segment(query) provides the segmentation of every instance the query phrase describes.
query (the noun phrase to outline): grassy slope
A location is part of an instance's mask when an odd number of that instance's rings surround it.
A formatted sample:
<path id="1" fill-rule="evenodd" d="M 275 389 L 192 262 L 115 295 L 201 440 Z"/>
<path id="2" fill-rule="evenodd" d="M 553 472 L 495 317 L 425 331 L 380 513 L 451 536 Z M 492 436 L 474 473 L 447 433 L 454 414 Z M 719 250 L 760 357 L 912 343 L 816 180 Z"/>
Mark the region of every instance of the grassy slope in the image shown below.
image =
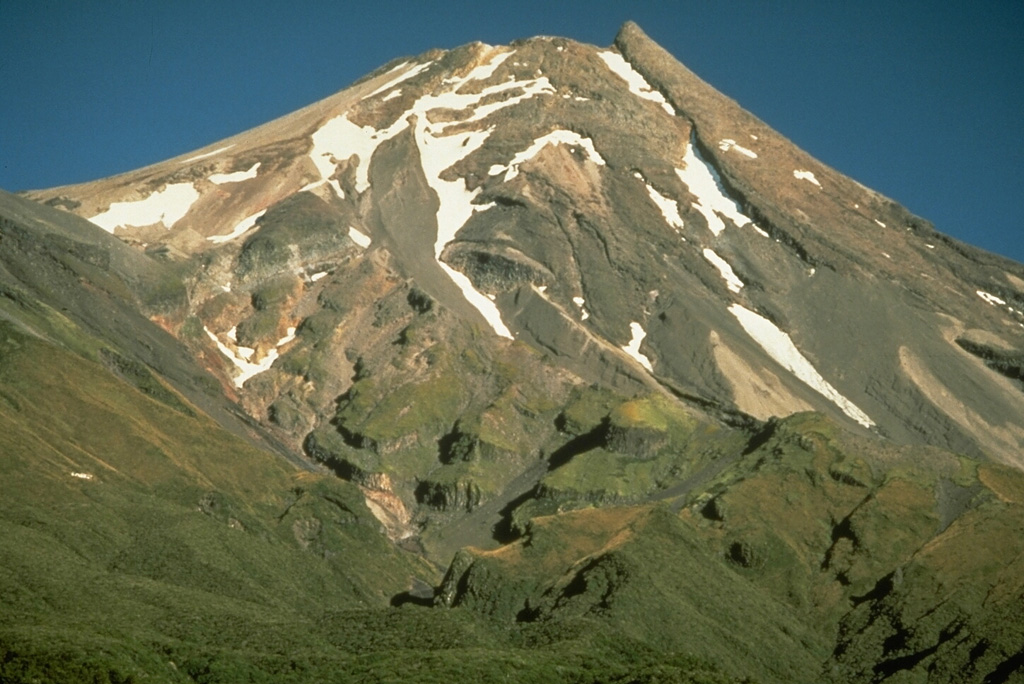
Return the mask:
<path id="1" fill-rule="evenodd" d="M 771 423 L 754 436 L 701 423 L 654 397 L 623 402 L 582 392 L 561 420 L 569 435 L 602 429 L 602 448 L 582 451 L 551 472 L 537 496 L 557 494 L 572 511 L 522 522 L 527 536 L 493 552 L 461 552 L 445 581 L 441 598 L 451 610 L 386 606 L 415 576 L 436 582 L 434 570 L 386 542 L 357 488 L 336 478 L 295 471 L 285 462 L 230 435 L 150 374 L 140 388 L 103 366 L 102 344 L 44 306 L 20 317 L 54 341 L 44 340 L 7 321 L 0 323 L 0 600 L 0 676 L 10 681 L 348 681 L 362 678 L 433 682 L 457 676 L 497 682 L 514 671 L 517 681 L 724 681 L 748 676 L 764 681 L 859 681 L 902 673 L 1008 673 L 1019 667 L 1016 642 L 1023 636 L 1004 607 L 1022 599 L 1019 565 L 1024 478 L 1015 472 L 933 451 L 900 451 L 850 437 L 819 416 L 806 414 Z M 659 503 L 587 509 L 624 497 L 642 501 L 661 492 L 679 495 Z"/>
<path id="2" fill-rule="evenodd" d="M 582 620 L 596 620 L 618 632 L 665 651 L 680 650 L 706 658 L 735 676 L 752 676 L 765 681 L 887 681 L 1003 681 L 1024 667 L 1020 645 L 1024 632 L 1012 613 L 1024 598 L 1021 571 L 1024 476 L 1014 470 L 975 462 L 933 449 L 898 449 L 848 435 L 818 414 L 803 414 L 770 423 L 713 477 L 671 501 L 652 507 L 589 508 L 532 519 L 522 540 L 496 551 L 463 551 L 448 572 L 441 597 L 446 604 L 509 620 L 565 628 Z M 610 485 L 621 475 L 602 467 L 588 477 Z"/>
<path id="3" fill-rule="evenodd" d="M 513 672 L 518 681 L 733 681 L 702 660 L 652 649 L 641 640 L 626 640 L 597 621 L 585 629 L 523 630 L 475 612 L 386 607 L 391 596 L 406 589 L 412 575 L 436 582 L 433 570 L 385 541 L 356 488 L 335 478 L 295 471 L 278 457 L 255 449 L 223 431 L 198 411 L 176 409 L 145 395 L 92 360 L 5 323 L 0 323 L 0 526 L 0 678 L 12 682 L 62 681 L 283 682 L 376 680 L 429 681 L 504 681 Z M 69 325 L 63 336 L 86 350 L 99 344 Z"/>
<path id="4" fill-rule="evenodd" d="M 1024 479 L 1020 473 L 925 449 L 897 450 L 881 442 L 854 439 L 813 413 L 771 422 L 757 435 L 700 421 L 662 396 L 623 398 L 546 374 L 544 361 L 518 345 L 498 355 L 468 339 L 450 339 L 428 306 L 400 335 L 399 356 L 374 359 L 339 410 L 338 420 L 374 447 L 341 446 L 408 482 L 428 484 L 426 502 L 443 510 L 467 505 L 456 498 L 463 487 L 485 501 L 502 490 L 514 470 L 547 456 L 552 467 L 511 520 L 525 537 L 496 551 L 458 554 L 440 595 L 451 610 L 386 606 L 415 577 L 435 582 L 436 570 L 387 543 L 357 488 L 333 477 L 302 473 L 226 431 L 140 360 L 155 337 L 141 337 L 136 304 L 158 310 L 181 295 L 177 277 L 102 235 L 88 236 L 42 210 L 3 226 L 0 316 L 0 681 L 452 681 L 728 681 L 749 675 L 765 681 L 1005 681 L 1024 669 L 1024 630 L 1015 617 L 1023 599 Z M 400 372 L 423 355 L 426 372 L 410 381 Z M 152 358 L 173 367 L 171 339 Z M 270 306 L 282 294 L 269 287 L 259 295 Z M 176 382 L 202 383 L 183 366 Z"/>
<path id="5" fill-rule="evenodd" d="M 146 396 L 97 364 L 3 323 L 0 327 L 0 555 L 1 639 L 32 650 L 52 641 L 92 650 L 80 640 L 109 640 L 117 653 L 148 652 L 149 645 L 201 644 L 236 648 L 252 635 L 268 644 L 292 637 L 296 643 L 325 609 L 385 606 L 390 596 L 405 589 L 412 574 L 431 578 L 431 570 L 387 544 L 356 488 L 333 478 L 297 472 L 275 455 L 257 450 L 223 431 L 201 414 L 188 416 Z"/>

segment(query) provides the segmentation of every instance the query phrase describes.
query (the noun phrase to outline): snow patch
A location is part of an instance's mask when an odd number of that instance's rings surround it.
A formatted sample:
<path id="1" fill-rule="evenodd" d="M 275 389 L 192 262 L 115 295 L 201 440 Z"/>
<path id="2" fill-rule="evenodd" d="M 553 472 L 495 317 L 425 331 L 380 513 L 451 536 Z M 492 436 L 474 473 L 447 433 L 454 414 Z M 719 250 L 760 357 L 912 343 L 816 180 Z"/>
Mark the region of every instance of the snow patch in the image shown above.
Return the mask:
<path id="1" fill-rule="evenodd" d="M 604 158 L 597 152 L 592 140 L 584 137 L 573 131 L 562 129 L 557 129 L 547 134 L 535 139 L 527 149 L 516 154 L 507 165 L 493 165 L 489 171 L 489 175 L 496 175 L 504 171 L 505 175 L 503 180 L 507 182 L 518 175 L 520 165 L 536 156 L 540 151 L 550 144 L 556 145 L 561 144 L 577 147 L 583 149 L 590 160 L 599 165 L 606 165 Z"/>
<path id="2" fill-rule="evenodd" d="M 244 234 L 256 225 L 258 219 L 266 213 L 266 208 L 242 220 L 229 234 L 212 236 L 206 239 L 216 244 L 228 242 Z"/>
<path id="3" fill-rule="evenodd" d="M 730 150 L 734 150 L 752 159 L 759 157 L 756 153 L 740 145 L 734 139 L 721 139 L 718 144 L 719 149 L 723 152 L 727 152 Z"/>
<path id="4" fill-rule="evenodd" d="M 787 334 L 766 318 L 738 304 L 733 304 L 728 308 L 747 333 L 768 355 L 807 385 L 835 404 L 848 416 L 863 426 L 869 428 L 875 425 L 870 417 L 828 383 L 805 357 L 800 352 Z"/>
<path id="5" fill-rule="evenodd" d="M 360 127 L 349 120 L 346 113 L 329 120 L 312 135 L 312 149 L 308 155 L 322 177 L 321 185 L 335 173 L 337 162 L 358 154 L 355 188 L 357 192 L 362 193 L 369 187 L 368 172 L 370 159 L 377 147 L 388 138 L 370 126 Z M 345 196 L 338 185 L 335 190 L 341 198 Z"/>
<path id="6" fill-rule="evenodd" d="M 286 331 L 286 335 L 277 342 L 276 345 L 278 348 L 287 344 L 292 341 L 296 338 L 296 327 L 289 327 Z"/>
<path id="7" fill-rule="evenodd" d="M 874 222 L 878 225 L 883 228 L 885 228 L 887 227 L 885 223 L 877 219 L 874 219 Z"/>
<path id="8" fill-rule="evenodd" d="M 217 335 L 204 326 L 204 331 L 217 346 L 221 353 L 233 363 L 239 371 L 233 381 L 237 388 L 241 388 L 247 380 L 271 368 L 279 355 L 278 348 L 294 340 L 296 331 L 295 327 L 289 327 L 285 336 L 278 340 L 273 349 L 269 350 L 262 360 L 256 363 L 250 362 L 255 350 L 248 347 L 238 347 L 232 349 L 221 341 Z M 236 341 L 236 328 L 232 328 L 226 335 L 231 341 Z"/>
<path id="9" fill-rule="evenodd" d="M 169 184 L 162 190 L 154 192 L 145 198 L 140 200 L 112 203 L 106 211 L 91 217 L 90 221 L 112 234 L 117 227 L 142 226 L 163 223 L 164 227 L 169 229 L 188 212 L 194 202 L 201 196 L 191 183 Z"/>
<path id="10" fill-rule="evenodd" d="M 572 300 L 580 310 L 581 317 L 580 320 L 583 321 L 587 320 L 589 317 L 589 312 L 584 308 L 585 302 L 584 298 L 577 296 L 572 298 Z"/>
<path id="11" fill-rule="evenodd" d="M 354 227 L 350 226 L 348 230 L 348 235 L 353 242 L 364 249 L 368 248 L 371 243 L 371 238 Z"/>
<path id="12" fill-rule="evenodd" d="M 675 229 L 677 233 L 684 228 L 684 222 L 680 215 L 679 210 L 678 202 L 663 195 L 651 185 L 645 182 L 646 189 L 651 199 L 659 209 L 668 224 Z"/>
<path id="13" fill-rule="evenodd" d="M 393 91 L 381 99 L 381 102 L 384 102 L 400 97 L 402 92 L 402 88 L 400 88 Z"/>
<path id="14" fill-rule="evenodd" d="M 808 181 L 821 188 L 821 184 L 816 178 L 813 172 L 805 170 L 794 170 L 793 174 L 795 178 Z"/>
<path id="15" fill-rule="evenodd" d="M 472 204 L 480 190 L 468 190 L 464 179 L 445 180 L 440 177 L 445 171 L 480 147 L 494 129 L 447 134 L 448 128 L 470 122 L 479 121 L 495 112 L 540 94 L 555 94 L 554 90 L 547 78 L 520 81 L 512 77 L 506 82 L 486 87 L 477 93 L 459 93 L 461 87 L 473 81 L 489 79 L 514 52 L 497 53 L 488 61 L 476 67 L 464 76 L 447 78 L 442 82 L 448 89 L 422 96 L 386 130 L 353 124 L 344 113 L 328 121 L 312 135 L 313 148 L 309 156 L 324 179 L 335 173 L 336 161 L 358 155 L 355 189 L 361 193 L 369 187 L 368 174 L 370 159 L 379 145 L 412 126 L 425 177 L 438 198 L 437 235 L 434 245 L 434 256 L 440 266 L 501 337 L 513 338 L 493 301 L 475 290 L 467 277 L 441 262 L 440 254 L 474 212 L 488 208 Z M 461 120 L 431 124 L 431 112 L 440 109 L 457 112 L 471 110 L 470 114 Z M 430 63 L 409 68 L 370 95 L 382 92 L 428 67 Z M 490 95 L 519 90 L 516 95 L 481 105 Z"/>
<path id="16" fill-rule="evenodd" d="M 643 76 L 619 53 L 610 51 L 602 51 L 598 54 L 611 71 L 627 82 L 630 92 L 642 98 L 659 104 L 668 114 L 675 116 L 677 111 L 669 104 L 662 93 L 652 88 Z"/>
<path id="17" fill-rule="evenodd" d="M 705 248 L 703 251 L 703 255 L 719 272 L 722 277 L 725 281 L 729 290 L 735 293 L 739 293 L 744 286 L 743 281 L 737 277 L 730 264 L 727 262 L 711 249 Z"/>
<path id="18" fill-rule="evenodd" d="M 91 480 L 95 478 L 92 474 L 83 472 L 69 472 L 70 476 L 76 478 L 86 480 Z"/>
<path id="19" fill-rule="evenodd" d="M 641 343 L 646 336 L 646 332 L 638 322 L 631 322 L 630 326 L 632 337 L 631 341 L 626 345 L 620 348 L 637 361 L 649 372 L 653 372 L 652 365 L 649 359 L 639 351 Z"/>
<path id="20" fill-rule="evenodd" d="M 979 290 L 975 293 L 989 304 L 994 305 L 1000 305 L 1005 306 L 1008 304 L 1004 300 L 996 296 L 984 291 Z"/>
<path id="21" fill-rule="evenodd" d="M 234 172 L 230 173 L 213 174 L 207 179 L 211 182 L 219 185 L 229 183 L 233 183 L 256 178 L 261 163 L 257 162 L 251 167 L 245 171 Z"/>
<path id="22" fill-rule="evenodd" d="M 753 223 L 749 217 L 742 213 L 738 204 L 727 195 L 718 173 L 702 156 L 691 140 L 687 145 L 682 168 L 676 168 L 676 174 L 698 200 L 691 205 L 704 216 L 712 233 L 717 237 L 725 228 L 722 217 L 731 221 L 739 228 Z"/>
<path id="23" fill-rule="evenodd" d="M 315 273 L 310 276 L 310 281 L 314 283 L 328 275 L 328 271 L 324 271 Z"/>

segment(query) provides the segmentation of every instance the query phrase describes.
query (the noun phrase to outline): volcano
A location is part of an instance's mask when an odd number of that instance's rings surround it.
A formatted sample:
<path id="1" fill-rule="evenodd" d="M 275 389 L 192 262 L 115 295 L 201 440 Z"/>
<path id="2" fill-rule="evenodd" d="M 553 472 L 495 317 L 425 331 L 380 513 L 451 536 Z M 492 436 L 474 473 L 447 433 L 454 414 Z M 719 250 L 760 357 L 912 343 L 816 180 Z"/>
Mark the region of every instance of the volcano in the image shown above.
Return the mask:
<path id="1" fill-rule="evenodd" d="M 484 680 L 516 670 L 523 680 L 679 681 L 886 681 L 1007 681 L 1024 666 L 1024 628 L 1013 616 L 1024 595 L 1024 266 L 954 240 L 895 203 L 814 159 L 679 63 L 633 24 L 626 24 L 608 49 L 545 36 L 501 46 L 476 44 L 393 61 L 326 100 L 189 154 L 108 179 L 2 197 L 0 308 L 4 335 L 5 506 L 4 675 L 22 682 L 58 666 L 171 681 L 236 681 L 244 677 L 399 677 L 470 669 Z M 86 597 L 60 600 L 75 582 L 53 565 L 79 568 Z"/>

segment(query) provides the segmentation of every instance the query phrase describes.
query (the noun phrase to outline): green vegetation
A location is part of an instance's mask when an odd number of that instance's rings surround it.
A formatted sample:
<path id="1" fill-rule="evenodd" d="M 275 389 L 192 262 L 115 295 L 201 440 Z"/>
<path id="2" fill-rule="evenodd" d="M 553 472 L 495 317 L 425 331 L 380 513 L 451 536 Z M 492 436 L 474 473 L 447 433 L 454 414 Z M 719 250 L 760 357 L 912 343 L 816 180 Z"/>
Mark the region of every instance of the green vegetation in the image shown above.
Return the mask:
<path id="1" fill-rule="evenodd" d="M 359 434 L 323 424 L 306 446 L 366 475 L 401 466 L 418 473 L 418 499 L 437 515 L 459 516 L 498 495 L 511 462 L 522 466 L 547 448 L 555 466 L 510 515 L 522 538 L 491 551 L 462 550 L 442 580 L 438 569 L 388 541 L 357 486 L 328 475 L 293 471 L 280 459 L 229 435 L 139 363 L 102 345 L 54 310 L 8 299 L 10 310 L 63 342 L 58 346 L 8 322 L 0 323 L 0 596 L 0 678 L 4 681 L 165 682 L 450 681 L 627 682 L 860 681 L 929 668 L 947 678 L 964 669 L 1013 674 L 1022 631 L 1009 608 L 1021 594 L 1019 558 L 1024 558 L 1024 478 L 1015 470 L 928 450 L 894 449 L 846 434 L 817 413 L 772 421 L 754 434 L 699 420 L 660 394 L 623 400 L 593 389 L 547 391 L 524 377 L 539 360 L 514 349 L 497 378 L 462 374 L 448 347 L 433 345 L 422 381 L 394 388 L 385 369 L 357 364 L 357 381 L 338 412 Z M 407 593 L 415 580 L 440 587 L 435 608 Z M 443 399 L 405 409 L 400 399 L 421 402 L 434 391 Z M 484 349 L 473 350 L 479 368 L 495 367 Z"/>
<path id="2" fill-rule="evenodd" d="M 213 295 L 190 317 L 174 307 L 182 274 L 198 274 L 200 261 L 165 268 L 100 235 L 47 233 L 34 253 L 27 233 L 14 224 L 0 247 L 0 431 L 0 682 L 296 682 L 325 681 L 716 682 L 1009 681 L 1024 671 L 1024 628 L 1017 613 L 1024 597 L 1024 478 L 1019 471 L 934 449 L 898 448 L 883 440 L 851 436 L 819 414 L 798 414 L 750 429 L 732 428 L 692 411 L 665 393 L 626 397 L 582 382 L 524 344 L 495 345 L 422 292 L 368 261 L 319 289 L 293 345 L 267 378 L 285 389 L 276 395 L 246 394 L 247 406 L 264 401 L 271 425 L 304 440 L 305 452 L 330 468 L 303 471 L 250 442 L 258 428 L 209 418 L 201 373 L 166 373 L 181 350 L 138 315 L 135 304 L 168 308 L 162 325 L 205 343 L 201 320 L 249 316 L 238 325 L 239 341 L 273 338 L 307 291 L 296 276 L 263 278 L 288 260 L 345 248 L 347 239 L 322 201 L 307 193 L 267 214 L 239 257 L 251 290 Z M 352 283 L 364 277 L 387 292 L 378 299 L 352 299 Z M 373 345 L 354 342 L 349 326 L 356 318 L 371 333 Z M 340 372 L 353 372 L 351 386 L 338 384 Z M 387 516 L 409 514 L 395 527 Z"/>
<path id="3" fill-rule="evenodd" d="M 254 347 L 262 342 L 272 346 L 280 339 L 279 330 L 281 326 L 281 316 L 276 310 L 257 311 L 237 324 L 236 335 L 238 343 L 243 346 Z"/>
<path id="4" fill-rule="evenodd" d="M 575 437 L 563 449 L 567 455 L 555 454 L 555 468 L 541 480 L 537 498 L 525 502 L 514 514 L 514 528 L 522 530 L 530 517 L 586 506 L 645 502 L 658 496 L 720 462 L 727 460 L 743 448 L 746 438 L 740 431 L 725 430 L 711 423 L 698 421 L 692 414 L 664 395 L 649 395 L 624 401 L 604 392 L 588 389 L 577 393 L 561 415 L 560 421 L 567 432 Z"/>

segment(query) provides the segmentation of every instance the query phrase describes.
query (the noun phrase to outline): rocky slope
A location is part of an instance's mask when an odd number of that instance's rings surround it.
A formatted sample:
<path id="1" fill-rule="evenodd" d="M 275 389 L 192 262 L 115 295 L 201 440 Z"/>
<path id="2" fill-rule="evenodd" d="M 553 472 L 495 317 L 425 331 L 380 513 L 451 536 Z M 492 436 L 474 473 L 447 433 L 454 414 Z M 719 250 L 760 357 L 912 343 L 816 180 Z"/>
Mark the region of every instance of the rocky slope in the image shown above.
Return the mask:
<path id="1" fill-rule="evenodd" d="M 191 155 L 108 180 L 35 193 L 32 198 L 67 208 L 155 255 L 188 263 L 188 303 L 168 325 L 235 385 L 250 414 L 266 421 L 284 401 L 300 423 L 284 428 L 295 445 L 326 418 L 331 402 L 351 384 L 351 377 L 307 378 L 286 361 L 315 345 L 324 364 L 369 356 L 392 331 L 373 313 L 383 336 L 367 338 L 363 315 L 400 288 L 415 287 L 461 324 L 481 330 L 499 348 L 513 338 L 549 355 L 580 379 L 628 389 L 659 386 L 681 397 L 762 419 L 811 408 L 902 443 L 927 443 L 1017 464 L 1024 432 L 1019 360 L 1024 344 L 1024 274 L 1020 266 L 954 242 L 890 201 L 815 161 L 680 65 L 629 24 L 608 50 L 544 37 L 504 47 L 473 45 L 395 63 L 321 103 Z M 333 331 L 360 330 L 361 341 L 324 340 L 307 320 Z"/>
<path id="2" fill-rule="evenodd" d="M 172 463 L 214 498 L 190 492 L 200 510 L 223 511 L 219 491 L 240 507 L 264 486 L 275 503 L 241 527 L 254 544 L 282 533 L 302 561 L 281 561 L 281 576 L 299 572 L 312 552 L 364 602 L 432 603 L 430 586 L 448 569 L 434 608 L 366 632 L 395 635 L 423 620 L 495 625 L 502 636 L 473 645 L 491 665 L 540 643 L 556 661 L 575 649 L 612 653 L 606 665 L 626 678 L 682 653 L 672 672 L 776 681 L 880 681 L 896 675 L 998 682 L 1020 669 L 1019 632 L 994 596 L 1019 602 L 1023 591 L 1016 568 L 1024 430 L 1024 267 L 952 240 L 903 208 L 816 161 L 682 66 L 630 23 L 607 50 L 547 36 L 496 47 L 479 44 L 397 60 L 321 103 L 176 159 L 96 182 L 0 198 L 1 310 L 16 348 L 41 339 L 191 419 L 205 420 L 263 458 L 272 451 L 319 484 L 291 486 L 236 459 L 230 487 L 210 486 L 199 459 Z M 260 586 L 257 603 L 273 608 L 277 579 L 245 562 L 239 572 Z M 632 660 L 610 645 L 620 639 L 651 655 Z M 348 656 L 308 667 L 360 671 Z M 303 609 L 291 617 L 287 630 L 324 618 Z M 155 550 L 110 542 L 135 562 Z M 302 582 L 292 590 L 300 603 L 318 589 Z M 71 395 L 64 410 L 79 413 L 83 399 Z M 231 582 L 205 580 L 216 594 Z"/>

